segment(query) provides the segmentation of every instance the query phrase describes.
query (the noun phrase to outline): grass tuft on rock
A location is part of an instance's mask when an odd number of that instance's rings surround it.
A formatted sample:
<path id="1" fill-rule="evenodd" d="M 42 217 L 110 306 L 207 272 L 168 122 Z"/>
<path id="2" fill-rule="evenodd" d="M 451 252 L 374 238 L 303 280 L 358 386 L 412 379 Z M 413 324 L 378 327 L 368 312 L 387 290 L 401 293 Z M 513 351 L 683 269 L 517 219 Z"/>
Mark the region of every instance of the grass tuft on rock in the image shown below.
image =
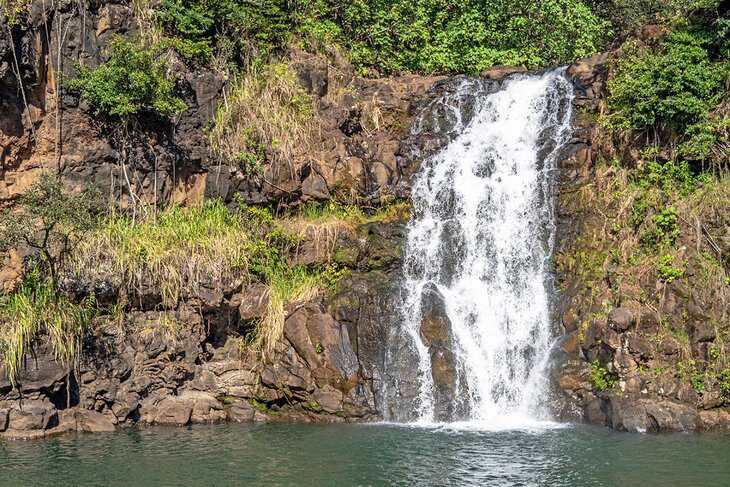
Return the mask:
<path id="1" fill-rule="evenodd" d="M 72 302 L 55 287 L 49 278 L 44 276 L 37 268 L 25 275 L 24 281 L 13 293 L 0 297 L 0 353 L 5 372 L 14 386 L 17 373 L 21 369 L 25 354 L 36 340 L 42 335 L 48 336 L 55 358 L 63 363 L 67 363 L 75 357 L 80 347 L 81 339 L 85 330 L 96 313 L 97 309 L 93 295 L 78 303 Z"/>

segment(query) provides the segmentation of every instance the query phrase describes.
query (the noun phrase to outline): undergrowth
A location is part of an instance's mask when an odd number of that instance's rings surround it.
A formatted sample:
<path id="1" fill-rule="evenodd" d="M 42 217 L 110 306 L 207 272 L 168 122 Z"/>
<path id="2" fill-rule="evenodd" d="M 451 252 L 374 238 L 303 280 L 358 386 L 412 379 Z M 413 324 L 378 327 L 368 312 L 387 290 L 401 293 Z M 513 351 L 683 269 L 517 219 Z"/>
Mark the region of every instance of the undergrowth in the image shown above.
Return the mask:
<path id="1" fill-rule="evenodd" d="M 98 310 L 93 295 L 77 303 L 70 300 L 53 285 L 50 279 L 36 268 L 27 274 L 18 288 L 11 294 L 0 297 L 0 353 L 6 374 L 13 384 L 22 366 L 25 354 L 40 335 L 47 335 L 55 358 L 63 363 L 67 363 L 75 357 L 80 347 L 80 343 L 84 332 Z"/>
<path id="2" fill-rule="evenodd" d="M 220 106 L 209 134 L 215 154 L 220 159 L 236 165 L 246 173 L 263 176 L 265 163 L 271 164 L 275 179 L 279 170 L 286 169 L 291 176 L 297 172 L 296 160 L 314 151 L 320 124 L 315 114 L 314 99 L 300 84 L 296 74 L 289 64 L 281 62 L 262 66 L 254 64 L 236 74 Z"/>

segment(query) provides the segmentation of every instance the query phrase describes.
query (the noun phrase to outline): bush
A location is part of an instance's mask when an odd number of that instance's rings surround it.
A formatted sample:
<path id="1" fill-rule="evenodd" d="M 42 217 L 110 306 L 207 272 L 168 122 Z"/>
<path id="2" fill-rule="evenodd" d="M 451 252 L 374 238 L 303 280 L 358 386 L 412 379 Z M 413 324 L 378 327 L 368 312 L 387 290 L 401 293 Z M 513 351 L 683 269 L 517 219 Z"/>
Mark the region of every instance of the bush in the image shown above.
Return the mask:
<path id="1" fill-rule="evenodd" d="M 282 48 L 295 35 L 322 45 L 338 43 L 349 49 L 352 61 L 362 72 L 372 67 L 386 75 L 410 71 L 426 73 L 476 73 L 495 64 L 514 64 L 534 68 L 563 64 L 594 53 L 604 36 L 607 23 L 599 19 L 580 0 L 552 0 L 537 2 L 526 0 L 469 0 L 446 3 L 442 0 L 357 0 L 353 1 L 333 0 L 294 1 L 268 0 L 256 4 L 242 0 L 165 0 L 157 10 L 166 34 L 176 40 L 179 52 L 194 52 L 202 59 L 214 50 L 242 62 L 257 55 L 265 57 Z"/>
<path id="2" fill-rule="evenodd" d="M 578 0 L 553 0 L 537 2 L 525 0 L 446 2 L 439 0 L 380 0 L 374 1 L 356 0 L 351 2 L 328 2 L 342 31 L 342 42 L 350 49 L 353 61 L 360 67 L 373 67 L 386 74 L 410 71 L 425 73 L 476 73 L 495 64 L 523 65 L 529 68 L 552 66 L 567 63 L 594 53 L 604 33 L 605 24 Z"/>
<path id="3" fill-rule="evenodd" d="M 674 259 L 671 254 L 666 254 L 661 257 L 657 266 L 657 270 L 660 278 L 668 283 L 670 283 L 684 275 L 684 269 L 674 266 Z"/>
<path id="4" fill-rule="evenodd" d="M 186 107 L 182 100 L 174 96 L 175 80 L 167 74 L 167 64 L 160 56 L 159 48 L 147 46 L 138 41 L 131 42 L 117 36 L 111 43 L 109 49 L 109 60 L 97 68 L 91 69 L 78 65 L 76 77 L 67 81 L 66 85 L 70 90 L 80 92 L 93 108 L 94 115 L 125 116 L 146 112 L 161 115 L 171 116 L 183 111 Z"/>
<path id="5" fill-rule="evenodd" d="M 614 32 L 619 36 L 626 36 L 642 25 L 656 23 L 662 23 L 684 12 L 688 7 L 686 0 L 589 0 L 585 2 L 591 7 L 592 11 L 601 17 L 610 21 Z"/>
<path id="6" fill-rule="evenodd" d="M 722 87 L 727 76 L 727 66 L 712 64 L 708 53 L 696 38 L 686 33 L 676 33 L 668 36 L 656 50 L 631 42 L 624 45 L 624 54 L 617 62 L 614 80 L 609 83 L 610 95 L 607 100 L 610 111 L 607 120 L 610 126 L 619 130 L 646 130 L 650 128 L 661 129 L 665 128 L 682 133 L 687 127 L 700 121 L 706 116 L 708 109 L 716 104 L 723 95 Z"/>
<path id="7" fill-rule="evenodd" d="M 296 2 L 289 2 L 285 0 L 263 0 L 255 2 L 243 0 L 164 0 L 158 8 L 158 15 L 166 34 L 176 40 L 174 46 L 183 56 L 204 62 L 209 60 L 214 52 L 218 51 L 230 56 L 243 55 L 247 57 L 265 56 L 283 45 L 293 32 L 292 11 Z"/>
<path id="8" fill-rule="evenodd" d="M 102 209 L 102 201 L 98 191 L 88 191 L 79 196 L 69 194 L 57 176 L 46 173 L 31 188 L 21 195 L 18 205 L 0 212 L 0 257 L 12 248 L 23 244 L 39 253 L 39 269 L 48 275 L 53 285 L 56 285 L 59 268 L 63 261 L 81 240 L 86 231 L 91 228 L 95 220 L 95 215 Z"/>
<path id="9" fill-rule="evenodd" d="M 609 372 L 606 368 L 602 366 L 598 360 L 594 360 L 591 364 L 590 378 L 593 385 L 598 391 L 602 391 L 612 389 L 615 385 L 617 379 L 615 375 Z"/>

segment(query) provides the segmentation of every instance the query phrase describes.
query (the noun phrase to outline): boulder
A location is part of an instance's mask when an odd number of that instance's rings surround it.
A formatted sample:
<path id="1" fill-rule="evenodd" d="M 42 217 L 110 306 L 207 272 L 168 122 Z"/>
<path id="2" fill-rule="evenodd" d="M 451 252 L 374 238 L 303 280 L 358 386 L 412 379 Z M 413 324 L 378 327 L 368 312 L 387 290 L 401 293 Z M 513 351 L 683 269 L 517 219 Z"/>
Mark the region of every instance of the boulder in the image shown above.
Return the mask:
<path id="1" fill-rule="evenodd" d="M 648 334 L 655 334 L 660 330 L 661 320 L 657 312 L 647 307 L 642 307 L 639 311 L 637 323 L 637 331 Z"/>
<path id="2" fill-rule="evenodd" d="M 9 411 L 6 409 L 0 409 L 0 432 L 4 431 L 7 429 L 9 416 Z"/>
<path id="3" fill-rule="evenodd" d="M 240 422 L 253 422 L 256 411 L 247 400 L 235 399 L 227 413 L 227 419 L 231 421 Z"/>
<path id="4" fill-rule="evenodd" d="M 21 431 L 40 430 L 44 430 L 54 426 L 58 423 L 58 412 L 51 402 L 46 398 L 41 399 L 25 400 L 13 405 L 13 408 L 9 410 L 8 430 Z"/>
<path id="5" fill-rule="evenodd" d="M 263 316 L 266 312 L 269 302 L 268 292 L 266 286 L 258 284 L 256 284 L 247 288 L 241 299 L 241 303 L 239 307 L 239 315 L 242 320 L 246 321 Z"/>
<path id="6" fill-rule="evenodd" d="M 625 308 L 615 308 L 609 312 L 608 319 L 608 326 L 613 330 L 619 333 L 627 332 L 635 323 L 636 319 L 632 311 Z"/>
<path id="7" fill-rule="evenodd" d="M 98 412 L 90 410 L 79 410 L 75 412 L 75 418 L 77 422 L 77 428 L 81 431 L 95 433 L 110 432 L 114 432 L 116 428 L 111 419 L 107 416 Z"/>
<path id="8" fill-rule="evenodd" d="M 527 71 L 525 68 L 517 66 L 512 66 L 496 65 L 487 69 L 481 73 L 481 77 L 494 81 L 501 81 L 511 75 L 518 73 L 524 73 Z"/>
<path id="9" fill-rule="evenodd" d="M 180 426 L 188 424 L 190 422 L 192 413 L 192 407 L 184 402 L 170 398 L 164 401 L 158 405 L 156 413 L 153 422 L 160 425 L 173 425 Z"/>
<path id="10" fill-rule="evenodd" d="M 338 412 L 342 410 L 342 404 L 343 396 L 341 392 L 329 386 L 319 389 L 315 389 L 313 396 L 319 406 L 324 411 L 331 414 Z"/>

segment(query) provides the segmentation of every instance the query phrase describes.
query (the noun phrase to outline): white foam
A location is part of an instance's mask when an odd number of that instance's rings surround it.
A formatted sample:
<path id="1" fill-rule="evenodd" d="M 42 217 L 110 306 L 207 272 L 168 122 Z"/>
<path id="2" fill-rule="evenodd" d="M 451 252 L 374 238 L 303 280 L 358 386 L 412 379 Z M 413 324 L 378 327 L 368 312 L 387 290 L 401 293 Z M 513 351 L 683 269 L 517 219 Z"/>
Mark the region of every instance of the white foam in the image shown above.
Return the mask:
<path id="1" fill-rule="evenodd" d="M 436 101 L 449 110 L 458 134 L 442 151 L 423 163 L 422 171 L 415 177 L 413 188 L 414 209 L 405 248 L 406 264 L 405 330 L 418 351 L 420 391 L 415 425 L 426 427 L 480 429 L 542 429 L 554 427 L 544 406 L 547 391 L 546 366 L 553 337 L 550 321 L 551 280 L 549 270 L 553 236 L 552 172 L 556 164 L 554 153 L 570 136 L 572 86 L 559 71 L 537 76 L 523 76 L 507 81 L 499 92 L 489 93 L 477 81 L 465 79 L 456 91 Z M 437 422 L 435 388 L 429 351 L 420 337 L 422 295 L 428 283 L 435 285 L 443 297 L 451 324 L 458 377 L 467 392 L 465 397 L 454 397 L 466 414 L 447 424 Z M 477 92 L 474 117 L 463 117 L 459 107 L 466 95 L 473 96 L 476 85 Z"/>

